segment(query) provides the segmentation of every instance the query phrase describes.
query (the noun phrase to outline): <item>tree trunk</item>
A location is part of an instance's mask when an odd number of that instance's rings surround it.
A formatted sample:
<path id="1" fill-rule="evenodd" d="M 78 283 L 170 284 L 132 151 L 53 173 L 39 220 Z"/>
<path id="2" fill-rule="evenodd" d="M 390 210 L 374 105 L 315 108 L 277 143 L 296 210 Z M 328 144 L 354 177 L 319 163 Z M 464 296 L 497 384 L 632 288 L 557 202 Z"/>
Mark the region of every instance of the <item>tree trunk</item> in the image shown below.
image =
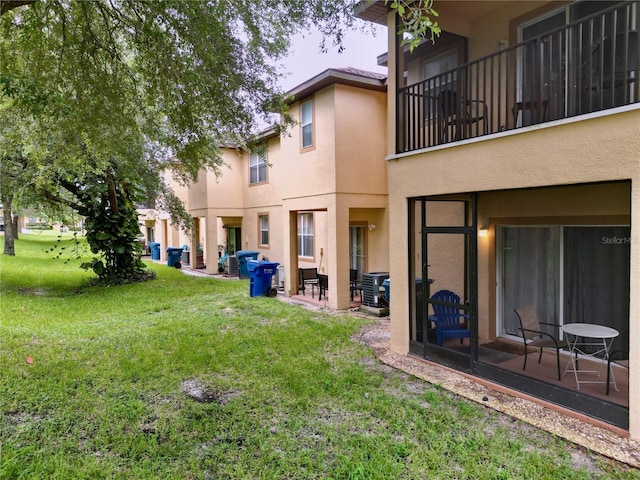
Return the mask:
<path id="1" fill-rule="evenodd" d="M 20 230 L 19 225 L 19 215 L 13 215 L 12 217 L 13 231 L 13 236 L 15 240 L 19 239 L 19 234 Z"/>
<path id="2" fill-rule="evenodd" d="M 14 240 L 15 238 L 14 229 L 14 225 L 12 220 L 11 211 L 13 194 L 8 194 L 3 197 L 3 213 L 5 232 L 4 254 L 14 256 L 15 254 Z"/>

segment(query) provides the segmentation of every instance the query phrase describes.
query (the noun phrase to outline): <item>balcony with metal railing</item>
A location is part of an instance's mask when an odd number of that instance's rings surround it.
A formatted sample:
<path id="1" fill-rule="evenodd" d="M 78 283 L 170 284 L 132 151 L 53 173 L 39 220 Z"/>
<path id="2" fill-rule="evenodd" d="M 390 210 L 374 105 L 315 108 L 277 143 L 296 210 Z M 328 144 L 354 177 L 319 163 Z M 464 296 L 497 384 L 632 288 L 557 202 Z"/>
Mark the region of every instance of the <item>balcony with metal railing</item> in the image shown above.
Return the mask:
<path id="1" fill-rule="evenodd" d="M 397 89 L 397 153 L 408 152 L 595 112 L 640 102 L 640 39 L 638 35 L 640 6 L 638 1 L 624 2 L 576 22 L 570 23 L 440 74 Z"/>

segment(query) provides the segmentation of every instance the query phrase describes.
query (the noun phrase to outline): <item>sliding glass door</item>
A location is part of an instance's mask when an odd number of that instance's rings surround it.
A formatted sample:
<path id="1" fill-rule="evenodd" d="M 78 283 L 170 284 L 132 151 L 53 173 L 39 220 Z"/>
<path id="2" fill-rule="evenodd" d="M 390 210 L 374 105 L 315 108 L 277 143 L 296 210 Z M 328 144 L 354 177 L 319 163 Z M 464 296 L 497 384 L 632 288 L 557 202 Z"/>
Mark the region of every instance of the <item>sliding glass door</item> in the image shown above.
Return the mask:
<path id="1" fill-rule="evenodd" d="M 628 351 L 629 325 L 630 227 L 602 226 L 604 227 L 564 227 L 564 296 L 565 300 L 564 323 L 582 322 L 605 325 L 614 328 L 620 332 L 620 336 L 616 339 L 614 345 L 615 349 Z"/>
<path id="2" fill-rule="evenodd" d="M 514 309 L 530 305 L 534 307 L 542 321 L 558 323 L 560 314 L 560 246 L 561 231 L 560 227 L 536 226 L 538 227 L 502 227 L 500 240 L 502 271 L 501 281 L 502 311 L 502 330 L 498 336 L 519 336 L 519 322 Z"/>
<path id="3" fill-rule="evenodd" d="M 629 340 L 629 290 L 630 228 L 626 226 L 504 226 L 499 228 L 498 246 L 500 313 L 498 336 L 514 338 L 519 335 L 517 318 L 513 309 L 531 304 L 535 307 L 541 320 L 559 324 L 579 322 L 607 325 L 619 331 L 620 335 L 615 342 L 615 349 L 627 350 Z"/>
<path id="4" fill-rule="evenodd" d="M 366 259 L 366 226 L 349 226 L 349 233 L 350 269 L 354 269 L 358 270 L 358 280 L 361 280 L 361 275 L 367 272 Z"/>
<path id="5" fill-rule="evenodd" d="M 520 54 L 518 61 L 519 86 L 518 101 L 525 105 L 518 126 L 522 126 L 588 112 L 595 108 L 608 108 L 632 102 L 635 97 L 638 69 L 638 11 L 634 4 L 616 6 L 616 2 L 604 0 L 590 1 L 572 2 L 538 18 L 518 26 L 519 41 L 528 42 Z M 576 21 L 584 21 L 578 27 L 567 29 L 561 28 Z"/>

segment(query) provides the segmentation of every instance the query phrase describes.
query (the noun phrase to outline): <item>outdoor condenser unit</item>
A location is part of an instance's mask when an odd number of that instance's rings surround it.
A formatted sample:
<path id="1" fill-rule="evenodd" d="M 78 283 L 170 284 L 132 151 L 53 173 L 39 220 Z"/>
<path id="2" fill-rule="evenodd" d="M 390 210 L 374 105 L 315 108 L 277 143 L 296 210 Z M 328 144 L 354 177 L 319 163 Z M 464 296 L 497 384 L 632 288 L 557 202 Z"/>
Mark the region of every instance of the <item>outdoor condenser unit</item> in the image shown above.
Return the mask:
<path id="1" fill-rule="evenodd" d="M 389 272 L 372 272 L 362 274 L 363 302 L 366 306 L 380 308 L 387 305 L 382 304 L 382 296 L 384 292 L 383 287 L 383 281 L 389 278 Z"/>
<path id="2" fill-rule="evenodd" d="M 231 276 L 239 276 L 239 265 L 238 260 L 235 255 L 233 255 L 228 257 L 228 275 Z"/>

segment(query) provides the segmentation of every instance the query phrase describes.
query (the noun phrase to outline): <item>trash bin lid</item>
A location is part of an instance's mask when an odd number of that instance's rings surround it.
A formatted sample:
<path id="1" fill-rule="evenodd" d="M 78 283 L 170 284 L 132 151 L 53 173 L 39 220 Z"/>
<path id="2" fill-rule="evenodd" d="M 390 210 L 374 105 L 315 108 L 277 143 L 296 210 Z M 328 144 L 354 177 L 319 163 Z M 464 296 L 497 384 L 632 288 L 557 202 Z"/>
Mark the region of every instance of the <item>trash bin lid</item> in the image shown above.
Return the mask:
<path id="1" fill-rule="evenodd" d="M 256 257 L 260 254 L 259 253 L 258 251 L 250 251 L 246 250 L 248 251 L 237 251 L 235 255 L 239 258 L 252 256 Z"/>
<path id="2" fill-rule="evenodd" d="M 254 267 L 258 273 L 263 274 L 267 274 L 274 275 L 275 271 L 279 264 L 279 263 L 275 262 L 259 261 L 261 262 L 249 261 L 251 263 L 257 263 L 257 267 Z"/>
<path id="3" fill-rule="evenodd" d="M 271 267 L 276 268 L 280 265 L 279 262 L 274 262 L 262 260 L 258 262 L 260 265 L 267 266 L 273 266 Z"/>
<path id="4" fill-rule="evenodd" d="M 251 272 L 257 269 L 260 264 L 257 260 L 248 260 L 247 263 L 247 269 Z"/>

